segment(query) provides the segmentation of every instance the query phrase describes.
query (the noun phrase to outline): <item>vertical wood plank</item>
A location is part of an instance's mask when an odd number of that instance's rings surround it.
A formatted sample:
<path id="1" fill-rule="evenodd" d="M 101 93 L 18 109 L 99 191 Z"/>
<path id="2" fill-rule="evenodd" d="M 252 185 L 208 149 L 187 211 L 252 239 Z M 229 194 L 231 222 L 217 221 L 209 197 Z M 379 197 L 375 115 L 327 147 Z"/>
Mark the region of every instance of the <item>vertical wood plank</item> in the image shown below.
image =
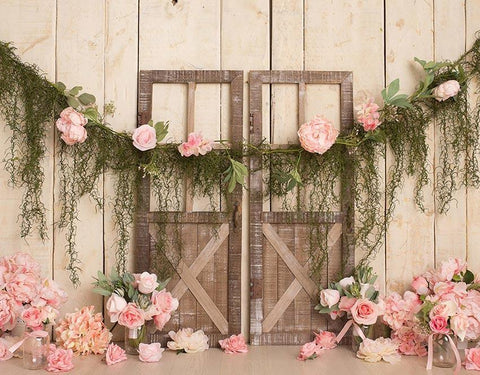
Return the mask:
<path id="1" fill-rule="evenodd" d="M 281 298 L 294 279 L 293 275 L 283 260 L 279 256 L 277 259 L 277 283 L 278 287 L 277 294 L 277 301 Z M 278 329 L 282 332 L 289 332 L 294 331 L 298 328 L 295 325 L 295 304 L 291 303 L 277 323 Z M 276 229 L 279 235 L 292 253 L 296 256 L 295 252 L 294 243 L 295 226 L 290 224 L 279 224 Z"/>
<path id="2" fill-rule="evenodd" d="M 422 272 L 427 268 L 433 266 L 434 258 L 434 238 L 433 234 L 434 218 L 434 204 L 431 184 L 425 187 L 425 203 L 426 213 L 420 212 L 413 201 L 413 191 L 414 181 L 406 178 L 403 190 L 398 195 L 398 204 L 387 234 L 387 250 L 386 268 L 388 276 L 387 285 L 387 290 L 404 290 L 413 276 Z M 433 59 L 433 0 L 418 2 L 412 0 L 394 0 L 386 3 L 386 81 L 389 82 L 400 77 L 401 87 L 401 92 L 411 93 L 417 83 L 423 76 L 421 70 L 412 63 L 414 55 L 429 61 Z M 432 124 L 427 132 L 427 141 L 429 148 L 428 162 L 433 164 L 433 142 L 434 136 Z M 387 171 L 392 164 L 391 154 L 387 152 Z M 430 181 L 434 180 L 430 169 L 429 174 Z"/>
<path id="3" fill-rule="evenodd" d="M 465 52 L 465 1 L 435 0 L 435 11 L 434 18 L 435 38 L 434 42 L 435 48 L 435 61 L 448 60 L 454 61 Z M 447 214 L 443 214 L 435 213 L 435 261 L 438 266 L 442 261 L 451 257 L 466 258 L 466 190 L 462 185 L 453 197 L 453 201 Z M 435 125 L 435 165 L 438 165 L 440 150 L 440 129 Z"/>
<path id="4" fill-rule="evenodd" d="M 183 224 L 181 227 L 181 238 L 183 243 L 182 254 L 182 259 L 187 266 L 190 266 L 197 257 L 198 225 L 194 224 Z M 198 303 L 192 293 L 188 290 L 179 302 L 180 318 L 180 327 L 197 327 L 197 307 Z"/>
<path id="5" fill-rule="evenodd" d="M 467 190 L 467 205 L 466 209 L 467 215 L 467 258 L 470 269 L 480 272 L 480 252 L 478 248 L 480 241 L 480 190 L 469 188 Z M 480 0 L 466 0 L 466 48 L 469 49 L 472 45 L 476 38 L 476 32 L 478 31 L 480 23 Z M 470 101 L 472 105 L 479 99 L 478 96 L 473 94 L 474 90 L 479 88 L 479 84 L 472 81 L 472 88 Z"/>
<path id="6" fill-rule="evenodd" d="M 65 83 L 68 88 L 79 84 L 83 85 L 84 90 L 95 95 L 100 109 L 102 108 L 104 100 L 104 46 L 105 24 L 105 4 L 96 0 L 87 0 L 82 3 L 83 18 L 78 15 L 78 3 L 73 0 L 65 0 L 57 3 L 57 17 L 59 21 L 57 29 L 57 79 Z M 102 311 L 102 297 L 91 292 L 91 286 L 92 276 L 99 270 L 103 270 L 104 253 L 103 234 L 103 211 L 97 211 L 94 204 L 87 196 L 79 201 L 79 219 L 76 242 L 76 247 L 79 252 L 79 257 L 82 262 L 80 276 L 81 286 L 75 290 L 68 279 L 69 275 L 65 270 L 65 237 L 63 232 L 55 230 L 54 265 L 56 279 L 66 286 L 66 290 L 72 297 L 66 305 L 63 312 L 70 311 L 88 305 L 94 305 L 97 311 Z M 99 179 L 99 193 L 103 193 L 103 177 Z"/>
<path id="7" fill-rule="evenodd" d="M 217 271 L 215 268 L 215 264 L 214 257 L 212 257 L 202 270 L 197 278 L 200 283 L 214 303 L 216 304 L 216 281 Z M 201 305 L 197 302 L 197 327 L 205 332 L 217 332 L 218 330 L 210 318 Z M 214 234 L 211 226 L 202 224 L 198 225 L 197 236 L 197 254 L 201 252 L 204 247 L 212 237 Z M 224 289 L 225 284 L 219 285 L 219 289 Z"/>
<path id="8" fill-rule="evenodd" d="M 47 151 L 42 165 L 45 176 L 43 187 L 42 200 L 46 208 L 48 238 L 44 243 L 35 232 L 25 240 L 20 237 L 20 222 L 18 218 L 22 199 L 23 189 L 13 189 L 9 184 L 9 175 L 2 164 L 0 171 L 0 205 L 2 209 L 0 215 L 0 225 L 2 229 L 0 233 L 0 256 L 11 255 L 19 251 L 29 253 L 41 266 L 43 276 L 53 277 L 52 260 L 54 235 L 53 228 L 53 191 L 54 169 L 54 126 L 49 123 L 46 141 Z M 0 33 L 2 41 L 11 42 L 17 48 L 16 52 L 24 62 L 36 64 L 46 75 L 49 80 L 55 80 L 55 31 L 56 25 L 55 0 L 20 2 L 13 0 L 2 1 L 0 8 Z M 5 126 L 4 118 L 0 118 L 0 155 L 4 156 L 9 146 L 9 139 L 12 133 Z"/>

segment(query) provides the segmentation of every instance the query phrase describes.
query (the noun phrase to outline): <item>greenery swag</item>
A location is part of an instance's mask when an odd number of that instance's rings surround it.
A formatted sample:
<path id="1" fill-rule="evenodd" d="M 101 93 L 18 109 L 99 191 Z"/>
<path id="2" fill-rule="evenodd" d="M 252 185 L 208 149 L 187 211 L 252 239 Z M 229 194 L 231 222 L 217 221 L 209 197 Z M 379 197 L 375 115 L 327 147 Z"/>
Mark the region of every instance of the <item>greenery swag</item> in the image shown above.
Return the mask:
<path id="1" fill-rule="evenodd" d="M 370 116 L 370 123 L 359 115 L 349 134 L 339 134 L 327 152 L 317 153 L 306 151 L 305 147 L 293 146 L 288 149 L 273 149 L 265 143 L 255 145 L 246 143 L 232 151 L 225 148 L 196 157 L 184 157 L 179 151 L 178 144 L 158 143 L 167 133 L 168 123 L 149 124 L 157 136 L 152 147 L 144 150 L 132 144 L 132 134 L 112 130 L 99 112 L 92 95 L 81 92 L 81 86 L 69 90 L 61 83 L 51 84 L 35 66 L 21 62 L 10 43 L 0 42 L 0 111 L 12 133 L 10 147 L 4 160 L 12 185 L 24 189 L 21 207 L 21 234 L 23 238 L 36 230 L 44 240 L 47 235 L 45 208 L 41 198 L 45 175 L 41 164 L 46 152 L 46 139 L 52 122 L 56 119 L 63 141 L 59 143 L 56 151 L 59 168 L 61 211 L 58 225 L 65 230 L 67 241 L 68 269 L 73 283 L 78 285 L 80 261 L 75 246 L 76 227 L 79 198 L 88 194 L 100 207 L 105 203 L 97 188 L 99 178 L 105 171 L 114 175 L 116 189 L 113 198 L 113 214 L 118 234 L 116 258 L 118 272 L 125 271 L 130 228 L 133 222 L 136 202 L 135 193 L 143 175 L 149 175 L 160 211 L 180 210 L 183 193 L 182 176 L 191 176 L 190 195 L 209 197 L 212 205 L 218 209 L 216 202 L 218 181 L 222 181 L 221 193 L 230 194 L 238 183 L 243 185 L 248 172 L 243 157 L 262 155 L 264 168 L 270 169 L 265 195 L 282 197 L 285 208 L 326 212 L 339 202 L 338 182 L 348 173 L 354 173 L 352 192 L 355 196 L 356 222 L 355 245 L 365 250 L 365 257 L 359 262 L 364 265 L 376 252 L 395 207 L 396 196 L 406 176 L 413 176 L 416 180 L 414 195 L 418 207 L 423 210 L 423 188 L 429 183 L 427 129 L 434 122 L 440 138 L 439 166 L 435 166 L 435 187 L 438 211 L 445 214 L 453 200 L 453 193 L 462 186 L 480 187 L 480 178 L 478 160 L 480 129 L 480 100 L 473 104 L 469 97 L 472 80 L 480 78 L 480 37 L 471 48 L 456 61 L 439 63 L 416 60 L 424 69 L 424 79 L 410 96 L 399 94 L 399 80 L 394 80 L 382 93 L 384 105 L 381 110 L 372 101 L 363 106 L 363 114 Z M 85 119 L 84 130 L 76 134 L 63 133 L 58 124 L 59 112 L 70 106 Z M 326 242 L 321 236 L 311 235 L 310 254 L 314 271 L 320 270 L 328 258 Z M 383 206 L 379 161 L 385 154 L 386 146 L 392 152 L 393 164 L 388 173 L 386 186 L 387 204 Z M 294 201 L 289 191 L 307 186 L 303 199 Z M 452 95 L 443 85 L 453 82 L 460 85 Z M 160 241 L 159 253 L 167 243 Z M 103 114 L 111 110 L 111 106 L 105 106 Z M 348 162 L 354 167 L 346 168 Z"/>

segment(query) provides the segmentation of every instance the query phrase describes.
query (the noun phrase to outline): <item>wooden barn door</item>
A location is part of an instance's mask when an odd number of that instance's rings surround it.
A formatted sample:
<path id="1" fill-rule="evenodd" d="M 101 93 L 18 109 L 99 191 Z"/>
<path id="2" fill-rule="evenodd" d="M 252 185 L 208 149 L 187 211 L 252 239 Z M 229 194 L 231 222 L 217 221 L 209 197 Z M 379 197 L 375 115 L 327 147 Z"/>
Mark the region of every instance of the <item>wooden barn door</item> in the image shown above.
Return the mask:
<path id="1" fill-rule="evenodd" d="M 354 260 L 354 250 L 347 238 L 353 234 L 354 226 L 354 200 L 348 193 L 348 184 L 352 183 L 345 177 L 338 182 L 345 185 L 346 189 L 340 189 L 347 192 L 341 199 L 340 209 L 335 212 L 300 212 L 265 210 L 264 205 L 262 161 L 258 158 L 251 158 L 250 163 L 251 174 L 250 179 L 250 278 L 251 285 L 250 322 L 250 340 L 252 344 L 302 344 L 312 339 L 312 331 L 327 328 L 327 321 L 313 309 L 318 302 L 318 286 L 312 279 L 306 250 L 308 234 L 312 225 L 317 225 L 326 233 L 329 250 L 329 265 L 321 279 L 325 287 L 329 277 L 337 276 L 343 264 L 347 270 L 353 268 Z M 350 128 L 353 124 L 352 85 L 352 72 L 276 71 L 253 71 L 249 73 L 250 97 L 250 144 L 260 144 L 268 135 L 263 133 L 266 128 L 262 122 L 269 116 L 264 114 L 262 93 L 265 85 L 270 85 L 270 89 L 278 84 L 297 84 L 298 116 L 298 125 L 305 122 L 307 85 L 339 85 L 339 96 L 340 126 L 342 130 Z M 288 145 L 274 145 L 275 148 L 282 148 Z M 334 322 L 329 328 L 336 329 Z M 318 113 L 323 113 L 322 108 L 318 108 Z"/>
<path id="2" fill-rule="evenodd" d="M 161 342 L 165 340 L 167 331 L 185 328 L 201 329 L 208 335 L 210 346 L 218 346 L 218 340 L 240 332 L 240 279 L 241 257 L 241 215 L 240 211 L 242 195 L 241 187 L 237 187 L 229 199 L 234 208 L 232 213 L 219 211 L 199 212 L 193 211 L 193 198 L 186 195 L 183 212 L 158 213 L 150 210 L 150 183 L 147 177 L 142 180 L 136 218 L 136 228 L 135 271 L 140 272 L 152 269 L 152 258 L 155 252 L 155 237 L 156 223 L 160 222 L 167 227 L 167 231 L 179 233 L 182 242 L 180 260 L 173 249 L 165 249 L 165 255 L 175 272 L 167 288 L 179 301 L 179 307 L 163 330 L 154 334 L 152 340 Z M 229 103 L 223 104 L 230 107 L 230 138 L 233 145 L 242 143 L 243 83 L 243 71 L 171 71 L 155 70 L 140 72 L 139 95 L 139 114 L 138 125 L 147 123 L 152 118 L 152 96 L 154 84 L 183 84 L 187 86 L 187 133 L 194 131 L 195 91 L 200 84 L 228 84 L 230 92 Z"/>

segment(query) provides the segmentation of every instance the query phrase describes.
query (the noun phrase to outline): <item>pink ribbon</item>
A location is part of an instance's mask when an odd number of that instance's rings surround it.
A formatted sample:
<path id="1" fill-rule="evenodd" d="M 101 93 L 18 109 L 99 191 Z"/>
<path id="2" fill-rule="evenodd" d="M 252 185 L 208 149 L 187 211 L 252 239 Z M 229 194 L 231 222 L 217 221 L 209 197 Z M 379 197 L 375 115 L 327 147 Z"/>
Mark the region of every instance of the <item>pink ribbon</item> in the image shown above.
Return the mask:
<path id="1" fill-rule="evenodd" d="M 36 330 L 29 333 L 25 333 L 25 337 L 21 340 L 15 344 L 10 347 L 9 350 L 12 354 L 13 353 L 24 343 L 26 339 L 30 337 L 35 338 L 41 338 L 46 337 L 48 336 L 48 332 L 41 330 Z"/>
<path id="2" fill-rule="evenodd" d="M 339 333 L 336 338 L 337 343 L 339 343 L 348 331 L 352 325 L 354 329 L 358 336 L 360 336 L 364 341 L 366 338 L 363 332 L 357 324 L 351 319 L 346 322 L 346 323 L 342 329 Z"/>
<path id="3" fill-rule="evenodd" d="M 460 355 L 456 346 L 454 342 L 451 337 L 448 335 L 447 336 L 450 344 L 455 356 L 456 360 L 456 366 L 454 371 L 454 375 L 458 375 L 461 369 L 461 360 Z M 435 334 L 430 334 L 428 338 L 428 354 L 426 370 L 430 370 L 432 369 L 433 361 L 433 335 Z"/>

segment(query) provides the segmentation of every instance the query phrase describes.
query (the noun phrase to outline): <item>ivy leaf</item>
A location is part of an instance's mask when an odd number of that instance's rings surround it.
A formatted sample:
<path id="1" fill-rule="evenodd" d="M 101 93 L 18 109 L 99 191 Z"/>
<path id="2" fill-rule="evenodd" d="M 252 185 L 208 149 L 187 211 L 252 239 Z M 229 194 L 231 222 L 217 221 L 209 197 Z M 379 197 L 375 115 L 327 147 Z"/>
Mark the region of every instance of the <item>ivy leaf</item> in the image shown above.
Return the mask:
<path id="1" fill-rule="evenodd" d="M 69 95 L 74 96 L 78 95 L 78 94 L 82 89 L 82 87 L 80 86 L 76 86 L 74 87 L 68 91 Z"/>
<path id="2" fill-rule="evenodd" d="M 72 96 L 68 96 L 67 99 L 67 101 L 68 105 L 76 109 L 80 106 L 80 103 L 77 98 L 76 98 Z"/>
<path id="3" fill-rule="evenodd" d="M 78 98 L 79 101 L 85 106 L 91 105 L 95 103 L 96 99 L 95 96 L 92 95 L 87 93 L 82 93 Z"/>
<path id="4" fill-rule="evenodd" d="M 157 142 L 161 142 L 166 136 L 168 133 L 168 129 L 169 125 L 167 121 L 166 123 L 162 121 L 161 122 L 157 122 L 154 126 L 156 132 Z"/>

